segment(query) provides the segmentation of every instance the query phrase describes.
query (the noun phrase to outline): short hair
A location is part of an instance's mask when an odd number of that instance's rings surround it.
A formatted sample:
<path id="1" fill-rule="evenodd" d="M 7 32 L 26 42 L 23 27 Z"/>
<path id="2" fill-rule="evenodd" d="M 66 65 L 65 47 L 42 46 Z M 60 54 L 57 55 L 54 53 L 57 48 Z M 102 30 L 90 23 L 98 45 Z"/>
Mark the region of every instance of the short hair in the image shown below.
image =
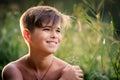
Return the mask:
<path id="1" fill-rule="evenodd" d="M 32 7 L 25 11 L 21 17 L 20 20 L 20 26 L 22 31 L 25 27 L 26 28 L 31 31 L 33 31 L 35 27 L 42 27 L 42 23 L 44 22 L 49 23 L 51 20 L 52 22 L 52 26 L 53 26 L 60 22 L 62 26 L 67 26 L 67 24 L 70 24 L 70 16 L 63 14 L 53 7 L 47 6 L 35 6 L 37 7 Z"/>

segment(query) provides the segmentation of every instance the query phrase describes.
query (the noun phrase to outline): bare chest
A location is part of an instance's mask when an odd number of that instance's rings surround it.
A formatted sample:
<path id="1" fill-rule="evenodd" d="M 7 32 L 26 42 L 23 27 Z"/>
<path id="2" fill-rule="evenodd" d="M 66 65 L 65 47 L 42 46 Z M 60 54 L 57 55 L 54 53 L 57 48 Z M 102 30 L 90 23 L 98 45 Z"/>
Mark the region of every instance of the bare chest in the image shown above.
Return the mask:
<path id="1" fill-rule="evenodd" d="M 22 77 L 23 75 L 23 80 L 58 80 L 60 78 L 61 74 L 61 69 L 52 69 L 52 68 L 46 73 L 42 73 L 38 74 L 34 73 L 34 71 L 23 69 L 21 69 Z"/>

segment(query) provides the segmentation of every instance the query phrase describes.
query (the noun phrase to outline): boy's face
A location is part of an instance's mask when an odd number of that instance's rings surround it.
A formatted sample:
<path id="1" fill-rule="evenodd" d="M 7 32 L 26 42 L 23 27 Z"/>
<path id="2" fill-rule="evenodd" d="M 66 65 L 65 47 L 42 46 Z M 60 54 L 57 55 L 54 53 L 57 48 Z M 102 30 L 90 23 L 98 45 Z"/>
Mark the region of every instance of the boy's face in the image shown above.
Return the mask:
<path id="1" fill-rule="evenodd" d="M 31 49 L 35 49 L 37 51 L 44 53 L 54 53 L 57 49 L 59 45 L 61 42 L 62 37 L 61 34 L 61 28 L 59 24 L 54 27 L 53 28 L 52 23 L 46 24 L 43 23 L 43 27 L 39 28 L 35 28 L 34 31 L 35 32 L 30 33 L 30 43 Z"/>

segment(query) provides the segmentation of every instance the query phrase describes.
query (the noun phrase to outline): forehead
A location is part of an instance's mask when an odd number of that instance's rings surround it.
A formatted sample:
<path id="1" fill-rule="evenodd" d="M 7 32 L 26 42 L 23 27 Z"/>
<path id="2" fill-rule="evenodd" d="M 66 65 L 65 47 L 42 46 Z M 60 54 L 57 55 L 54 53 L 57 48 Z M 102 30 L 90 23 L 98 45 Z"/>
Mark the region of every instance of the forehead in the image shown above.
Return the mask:
<path id="1" fill-rule="evenodd" d="M 49 22 L 44 22 L 43 21 L 42 26 L 45 27 L 58 28 L 59 27 L 60 28 L 61 27 L 60 22 L 53 23 L 55 22 L 51 21 Z"/>

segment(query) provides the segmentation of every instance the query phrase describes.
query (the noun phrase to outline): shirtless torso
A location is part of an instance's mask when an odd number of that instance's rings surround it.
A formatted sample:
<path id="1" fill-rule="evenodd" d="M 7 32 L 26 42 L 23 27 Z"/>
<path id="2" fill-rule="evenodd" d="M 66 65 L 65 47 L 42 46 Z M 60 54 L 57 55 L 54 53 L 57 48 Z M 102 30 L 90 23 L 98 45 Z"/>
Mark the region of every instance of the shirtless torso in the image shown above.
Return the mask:
<path id="1" fill-rule="evenodd" d="M 65 22 L 66 24 L 68 19 L 69 21 L 69 16 L 65 15 L 58 11 L 54 8 L 47 6 L 36 6 L 38 7 L 33 7 L 29 9 L 21 16 L 20 21 L 21 31 L 24 39 L 28 46 L 28 55 L 26 55 L 23 57 L 15 61 L 10 63 L 6 66 L 5 66 L 3 70 L 2 75 L 3 80 L 82 80 L 83 76 L 82 70 L 78 67 L 80 66 L 74 67 L 76 66 L 72 66 L 66 62 L 58 58 L 56 58 L 53 54 L 55 53 L 59 46 L 62 40 L 62 33 L 61 35 L 62 29 L 61 31 L 62 26 L 65 26 Z"/>
<path id="2" fill-rule="evenodd" d="M 24 57 L 14 62 L 8 64 L 4 69 L 5 73 L 4 71 L 4 74 L 9 74 L 4 76 L 5 75 L 3 75 L 5 79 L 6 80 L 8 79 L 6 78 L 12 77 L 14 77 L 14 79 L 12 78 L 12 80 L 17 80 L 15 79 L 20 80 L 59 80 L 60 76 L 61 77 L 63 69 L 68 65 L 69 65 L 69 64 L 55 57 L 54 58 L 50 64 L 49 67 L 42 71 L 36 71 L 33 66 L 29 64 L 29 62 L 27 58 L 27 56 Z"/>

